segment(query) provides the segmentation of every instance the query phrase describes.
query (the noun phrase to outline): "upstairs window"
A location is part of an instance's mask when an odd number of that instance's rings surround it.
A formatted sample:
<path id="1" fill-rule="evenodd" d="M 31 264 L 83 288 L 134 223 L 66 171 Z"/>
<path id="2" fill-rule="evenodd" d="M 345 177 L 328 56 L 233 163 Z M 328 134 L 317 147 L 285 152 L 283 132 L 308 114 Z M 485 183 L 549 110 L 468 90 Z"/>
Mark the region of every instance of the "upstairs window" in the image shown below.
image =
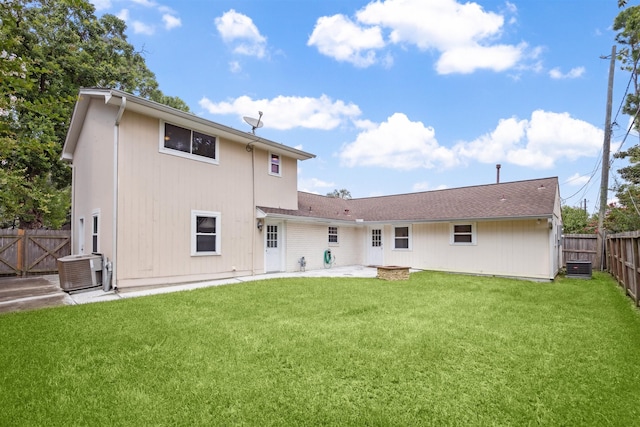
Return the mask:
<path id="1" fill-rule="evenodd" d="M 337 244 L 338 242 L 338 228 L 336 227 L 329 226 L 328 229 L 328 243 L 333 244 Z"/>
<path id="2" fill-rule="evenodd" d="M 269 174 L 272 175 L 277 176 L 281 176 L 281 156 L 277 154 L 271 153 L 269 155 Z"/>
<path id="3" fill-rule="evenodd" d="M 162 133 L 163 137 L 160 151 L 164 153 L 171 154 L 217 164 L 218 162 L 218 142 L 217 137 L 209 135 L 193 130 L 188 129 L 165 122 Z"/>

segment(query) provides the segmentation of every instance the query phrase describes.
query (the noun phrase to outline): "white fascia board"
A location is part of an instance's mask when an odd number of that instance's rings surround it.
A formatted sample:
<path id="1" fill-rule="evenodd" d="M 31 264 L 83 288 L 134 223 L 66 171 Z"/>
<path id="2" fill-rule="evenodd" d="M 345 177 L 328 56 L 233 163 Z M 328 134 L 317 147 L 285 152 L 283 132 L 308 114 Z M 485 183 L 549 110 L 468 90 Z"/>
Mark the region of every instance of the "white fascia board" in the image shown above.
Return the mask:
<path id="1" fill-rule="evenodd" d="M 162 104 L 115 90 L 109 90 L 109 94 L 105 96 L 105 103 L 119 106 L 123 97 L 127 98 L 127 110 L 150 116 L 179 125 L 183 125 L 204 132 L 210 133 L 241 144 L 256 146 L 260 148 L 300 160 L 315 158 L 313 154 L 262 138 L 249 132 L 245 132 L 207 120 L 194 114 L 185 112 Z"/>

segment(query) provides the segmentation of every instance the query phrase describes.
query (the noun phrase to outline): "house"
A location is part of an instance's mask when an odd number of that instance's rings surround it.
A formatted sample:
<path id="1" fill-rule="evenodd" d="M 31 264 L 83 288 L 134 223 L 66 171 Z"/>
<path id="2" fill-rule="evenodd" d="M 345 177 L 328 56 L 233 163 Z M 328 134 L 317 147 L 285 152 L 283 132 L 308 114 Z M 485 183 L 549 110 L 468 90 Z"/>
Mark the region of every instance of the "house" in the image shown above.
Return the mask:
<path id="1" fill-rule="evenodd" d="M 325 268 L 327 250 L 337 265 L 401 265 L 424 269 L 545 279 L 553 279 L 559 270 L 561 221 L 558 179 L 553 178 L 351 200 L 336 199 L 297 191 L 297 162 L 313 158 L 313 154 L 287 146 L 117 90 L 88 88 L 80 90 L 61 157 L 72 166 L 72 254 L 100 253 L 113 263 L 112 284 L 118 288 L 198 281 L 301 269 L 304 256 L 307 269 Z"/>
<path id="2" fill-rule="evenodd" d="M 556 276 L 562 264 L 562 236 L 561 207 L 557 177 L 502 183 L 406 194 L 346 200 L 298 192 L 298 209 L 292 210 L 262 206 L 258 207 L 259 216 L 263 218 L 267 227 L 278 226 L 283 230 L 281 258 L 271 263 L 267 254 L 266 271 L 295 270 L 301 256 L 305 257 L 307 268 L 324 268 L 324 251 L 329 250 L 338 264 L 398 265 L 421 269 L 550 280 Z"/>
<path id="3" fill-rule="evenodd" d="M 297 209 L 297 161 L 312 158 L 312 154 L 257 137 L 250 132 L 233 129 L 169 107 L 113 89 L 80 89 L 61 157 L 72 165 L 72 254 L 101 253 L 113 263 L 113 283 L 119 287 L 151 285 L 205 280 L 262 273 L 264 269 L 264 234 L 256 226 L 255 205 L 289 209 Z"/>

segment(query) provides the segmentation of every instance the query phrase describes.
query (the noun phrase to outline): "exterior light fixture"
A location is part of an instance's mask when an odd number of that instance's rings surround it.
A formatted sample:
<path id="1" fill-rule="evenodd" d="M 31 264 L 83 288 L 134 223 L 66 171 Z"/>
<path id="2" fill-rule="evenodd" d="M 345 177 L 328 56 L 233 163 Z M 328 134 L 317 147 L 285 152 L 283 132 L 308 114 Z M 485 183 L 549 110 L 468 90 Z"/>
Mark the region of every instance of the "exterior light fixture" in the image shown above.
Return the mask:
<path id="1" fill-rule="evenodd" d="M 260 231 L 262 231 L 263 227 L 263 221 L 262 219 L 258 219 L 257 222 L 257 229 Z"/>

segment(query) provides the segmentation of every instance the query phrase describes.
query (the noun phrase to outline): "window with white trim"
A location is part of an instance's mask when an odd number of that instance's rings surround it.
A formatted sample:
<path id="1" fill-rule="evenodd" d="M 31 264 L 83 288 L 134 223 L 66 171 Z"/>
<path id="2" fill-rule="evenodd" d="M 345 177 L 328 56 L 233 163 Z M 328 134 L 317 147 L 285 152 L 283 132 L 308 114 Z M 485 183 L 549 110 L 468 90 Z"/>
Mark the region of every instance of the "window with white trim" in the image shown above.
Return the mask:
<path id="1" fill-rule="evenodd" d="M 160 151 L 164 153 L 206 162 L 211 163 L 218 164 L 218 138 L 214 136 L 209 135 L 193 130 L 185 128 L 165 122 L 161 122 L 161 138 Z"/>
<path id="2" fill-rule="evenodd" d="M 277 154 L 273 153 L 269 153 L 269 174 L 275 176 L 281 176 L 281 156 Z"/>
<path id="3" fill-rule="evenodd" d="M 411 250 L 411 226 L 409 225 L 407 226 L 398 226 L 394 227 L 394 249 L 407 250 Z"/>
<path id="4" fill-rule="evenodd" d="M 92 253 L 99 253 L 99 217 L 100 213 L 99 210 L 92 213 Z"/>
<path id="5" fill-rule="evenodd" d="M 191 210 L 191 256 L 210 255 L 220 255 L 220 218 L 221 216 L 219 212 L 214 212 Z"/>
<path id="6" fill-rule="evenodd" d="M 328 229 L 328 243 L 331 244 L 338 244 L 338 229 L 337 227 L 329 226 Z"/>
<path id="7" fill-rule="evenodd" d="M 456 245 L 476 245 L 476 227 L 475 223 L 460 223 L 458 224 L 451 224 L 451 244 Z"/>

